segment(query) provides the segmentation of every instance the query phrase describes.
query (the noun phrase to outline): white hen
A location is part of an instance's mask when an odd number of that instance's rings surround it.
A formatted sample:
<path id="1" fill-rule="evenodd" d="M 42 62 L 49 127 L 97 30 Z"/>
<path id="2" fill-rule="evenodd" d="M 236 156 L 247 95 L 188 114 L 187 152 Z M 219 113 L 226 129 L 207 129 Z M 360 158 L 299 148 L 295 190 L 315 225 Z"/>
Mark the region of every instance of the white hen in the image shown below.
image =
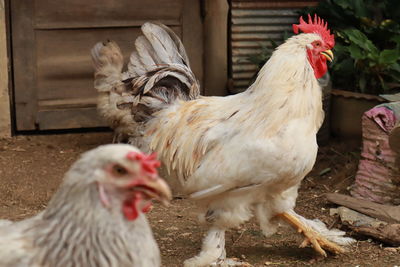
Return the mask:
<path id="1" fill-rule="evenodd" d="M 53 267 L 57 266 L 82 267 L 92 266 L 107 267 L 133 266 L 142 267 L 155 267 L 160 266 L 160 257 L 159 250 L 145 216 L 142 211 L 147 211 L 151 203 L 151 199 L 155 198 L 164 202 L 171 197 L 168 186 L 156 173 L 155 167 L 158 163 L 154 159 L 143 154 L 133 146 L 127 145 L 105 145 L 87 152 L 77 161 L 65 175 L 65 179 L 45 210 L 34 217 L 18 222 L 3 221 L 0 225 L 0 266 L 25 267 Z"/>

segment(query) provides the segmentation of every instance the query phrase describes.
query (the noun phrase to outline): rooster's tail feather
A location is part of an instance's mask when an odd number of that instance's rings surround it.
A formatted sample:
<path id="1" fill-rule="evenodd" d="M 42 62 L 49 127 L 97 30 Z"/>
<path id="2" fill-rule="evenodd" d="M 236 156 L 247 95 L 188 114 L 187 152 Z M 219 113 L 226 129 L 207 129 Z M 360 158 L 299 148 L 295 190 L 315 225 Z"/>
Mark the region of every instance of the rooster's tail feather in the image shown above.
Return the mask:
<path id="1" fill-rule="evenodd" d="M 143 35 L 138 37 L 135 42 L 136 51 L 132 52 L 128 65 L 128 69 L 124 76 L 129 77 L 126 81 L 131 81 L 133 89 L 133 93 L 141 98 L 146 97 L 151 97 L 143 102 L 150 110 L 160 108 L 160 105 L 168 104 L 177 98 L 187 100 L 197 98 L 199 94 L 199 85 L 192 71 L 191 71 L 188 57 L 182 43 L 177 35 L 170 29 L 163 24 L 153 23 L 146 23 L 142 25 Z"/>
<path id="2" fill-rule="evenodd" d="M 199 84 L 190 68 L 189 61 L 182 43 L 177 35 L 170 29 L 164 25 L 155 23 L 145 23 L 142 27 L 143 35 L 138 37 L 135 42 L 135 50 L 131 55 L 126 72 L 122 73 L 123 63 L 123 57 L 120 49 L 117 44 L 111 41 L 96 44 L 92 50 L 92 54 L 95 70 L 95 87 L 99 93 L 98 109 L 116 131 L 132 136 L 139 126 L 150 120 L 155 112 L 166 107 L 178 99 L 185 101 L 199 97 Z"/>
<path id="3" fill-rule="evenodd" d="M 122 67 L 123 69 L 123 57 L 119 47 L 114 41 L 108 41 L 106 42 L 99 42 L 92 48 L 91 52 L 95 73 L 94 86 L 98 93 L 97 107 L 100 114 L 114 130 L 118 141 L 125 139 L 136 130 L 136 126 L 132 122 L 130 109 L 123 108 L 123 104 L 126 103 L 132 102 L 133 97 L 126 92 L 125 84 L 122 82 L 123 78 Z"/>

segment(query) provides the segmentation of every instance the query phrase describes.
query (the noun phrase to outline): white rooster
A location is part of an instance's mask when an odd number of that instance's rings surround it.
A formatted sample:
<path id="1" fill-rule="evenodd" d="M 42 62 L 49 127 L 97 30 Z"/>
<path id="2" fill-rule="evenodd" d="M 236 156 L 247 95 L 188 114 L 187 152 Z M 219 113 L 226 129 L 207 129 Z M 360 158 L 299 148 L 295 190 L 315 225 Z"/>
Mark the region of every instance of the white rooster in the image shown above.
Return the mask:
<path id="1" fill-rule="evenodd" d="M 236 265 L 232 260 L 226 259 L 224 234 L 226 230 L 239 225 L 248 220 L 255 214 L 265 235 L 269 236 L 275 232 L 280 218 L 291 224 L 306 236 L 302 246 L 310 244 L 321 254 L 327 256 L 323 248 L 336 253 L 343 252 L 342 248 L 327 239 L 343 244 L 351 243 L 351 239 L 343 237 L 344 232 L 327 230 L 323 223 L 308 220 L 293 212 L 300 182 L 314 165 L 318 148 L 315 136 L 324 118 L 322 106 L 321 89 L 317 80 L 327 72 L 327 60 L 334 59 L 331 50 L 334 45 L 334 39 L 324 22 L 316 16 L 313 21 L 310 17 L 308 23 L 301 19 L 299 25 L 293 25 L 295 33 L 304 32 L 293 37 L 277 48 L 270 59 L 261 70 L 254 84 L 244 93 L 223 97 L 203 97 L 199 95 L 199 85 L 191 70 L 184 48 L 178 37 L 164 25 L 146 22 L 142 27 L 143 36 L 138 37 L 135 42 L 136 50 L 131 56 L 127 71 L 122 74 L 123 60 L 120 48 L 113 42 L 99 43 L 91 50 L 95 68 L 95 87 L 99 93 L 98 107 L 100 112 L 110 123 L 120 138 L 125 138 L 142 149 L 157 152 L 167 170 L 177 176 L 185 192 L 199 204 L 204 218 L 211 226 L 199 254 L 185 262 L 185 266 Z"/>
<path id="2" fill-rule="evenodd" d="M 0 266 L 25 267 L 85 267 L 89 266 L 108 267 L 130 266 L 145 267 L 155 267 L 160 266 L 160 257 L 159 250 L 144 214 L 150 207 L 152 198 L 158 199 L 165 203 L 170 199 L 171 193 L 166 183 L 159 177 L 155 168 L 159 164 L 154 157 L 143 154 L 133 146 L 120 144 L 102 146 L 85 153 L 70 169 L 66 174 L 64 181 L 51 200 L 46 210 L 31 218 L 18 222 L 0 221 Z"/>

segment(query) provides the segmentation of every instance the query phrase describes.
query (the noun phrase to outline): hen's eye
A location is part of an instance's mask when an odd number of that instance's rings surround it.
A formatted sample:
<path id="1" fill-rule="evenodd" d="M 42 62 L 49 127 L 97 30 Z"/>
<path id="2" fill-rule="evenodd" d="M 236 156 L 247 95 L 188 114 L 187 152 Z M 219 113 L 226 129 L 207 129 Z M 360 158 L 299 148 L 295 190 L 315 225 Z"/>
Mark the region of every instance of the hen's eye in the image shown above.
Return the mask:
<path id="1" fill-rule="evenodd" d="M 118 165 L 114 165 L 112 169 L 113 174 L 117 176 L 122 176 L 127 174 L 128 172 L 123 166 L 116 164 Z"/>

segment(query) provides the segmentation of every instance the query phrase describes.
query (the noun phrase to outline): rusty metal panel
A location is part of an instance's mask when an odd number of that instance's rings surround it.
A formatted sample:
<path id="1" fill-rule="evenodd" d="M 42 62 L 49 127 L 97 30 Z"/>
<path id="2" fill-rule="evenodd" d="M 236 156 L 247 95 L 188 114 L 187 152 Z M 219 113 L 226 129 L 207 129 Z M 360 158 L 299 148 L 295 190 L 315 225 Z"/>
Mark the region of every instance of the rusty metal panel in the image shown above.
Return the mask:
<path id="1" fill-rule="evenodd" d="M 248 59 L 250 55 L 255 55 L 261 52 L 263 47 L 271 48 L 271 39 L 277 43 L 281 43 L 283 38 L 283 32 L 292 32 L 292 24 L 298 22 L 298 9 L 305 6 L 315 5 L 317 1 L 276 1 L 256 0 L 250 1 L 236 0 L 232 0 L 230 14 L 230 53 L 231 67 L 230 74 L 232 81 L 230 89 L 231 93 L 237 93 L 246 89 L 249 85 L 257 70 L 257 66 L 250 62 Z"/>

